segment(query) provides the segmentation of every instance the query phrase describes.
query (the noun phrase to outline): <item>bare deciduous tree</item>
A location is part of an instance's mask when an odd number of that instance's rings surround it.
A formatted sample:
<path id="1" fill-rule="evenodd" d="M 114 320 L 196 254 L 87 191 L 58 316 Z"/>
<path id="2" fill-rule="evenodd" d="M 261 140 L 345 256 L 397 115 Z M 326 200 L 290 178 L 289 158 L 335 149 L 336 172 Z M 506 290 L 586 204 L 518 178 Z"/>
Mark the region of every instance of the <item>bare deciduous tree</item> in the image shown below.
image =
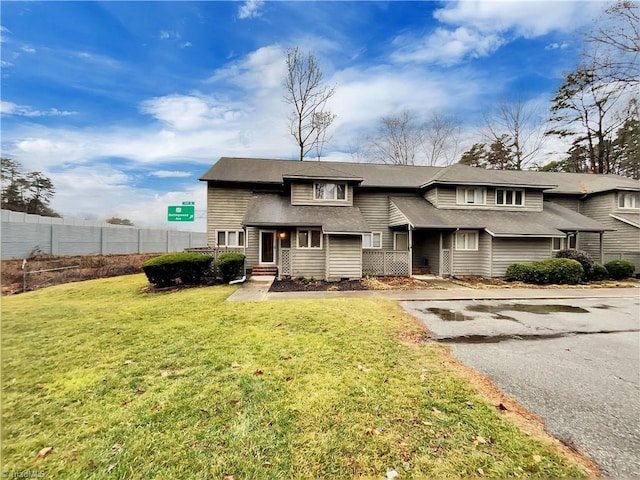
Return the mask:
<path id="1" fill-rule="evenodd" d="M 323 147 L 326 140 L 326 132 L 336 116 L 325 110 L 327 102 L 335 93 L 335 87 L 326 86 L 323 82 L 323 74 L 314 55 L 309 53 L 305 56 L 298 47 L 287 49 L 286 60 L 287 72 L 284 83 L 286 93 L 284 100 L 293 106 L 293 111 L 290 118 L 290 133 L 295 139 L 299 148 L 299 160 L 303 160 L 306 155 L 322 140 Z M 322 148 L 318 152 L 319 156 Z"/>
<path id="2" fill-rule="evenodd" d="M 438 165 L 449 165 L 457 161 L 460 151 L 460 124 L 454 117 L 442 115 L 434 112 L 424 126 L 424 134 L 423 142 L 427 165 L 433 166 Z"/>
<path id="3" fill-rule="evenodd" d="M 514 102 L 501 102 L 495 111 L 485 116 L 485 130 L 484 135 L 492 142 L 497 142 L 501 143 L 510 150 L 512 158 L 512 169 L 521 170 L 531 163 L 540 151 L 544 143 L 544 126 L 538 119 L 538 112 L 533 108 L 527 106 L 518 95 Z"/>
<path id="4" fill-rule="evenodd" d="M 416 123 L 414 114 L 408 111 L 404 111 L 397 115 L 383 117 L 380 121 L 378 134 L 371 141 L 372 154 L 373 159 L 385 163 L 399 165 L 414 165 L 418 154 L 422 148 L 424 136 L 422 126 Z"/>
<path id="5" fill-rule="evenodd" d="M 588 43 L 592 44 L 599 52 L 598 56 L 594 57 L 595 67 L 599 72 L 599 76 L 614 81 L 619 81 L 637 85 L 640 81 L 640 14 L 638 2 L 630 0 L 619 0 L 606 9 L 603 16 L 598 20 L 593 31 L 589 32 L 586 37 Z"/>

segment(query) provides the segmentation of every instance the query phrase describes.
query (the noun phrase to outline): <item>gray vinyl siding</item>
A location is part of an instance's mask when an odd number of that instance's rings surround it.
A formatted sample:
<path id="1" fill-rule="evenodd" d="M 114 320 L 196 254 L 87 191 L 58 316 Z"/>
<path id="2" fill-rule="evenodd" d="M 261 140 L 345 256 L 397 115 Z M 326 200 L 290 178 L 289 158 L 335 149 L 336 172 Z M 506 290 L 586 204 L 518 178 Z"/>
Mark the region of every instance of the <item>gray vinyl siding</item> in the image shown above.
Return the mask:
<path id="1" fill-rule="evenodd" d="M 331 201 L 323 200 L 319 201 L 314 199 L 314 192 L 313 183 L 291 183 L 291 205 L 315 205 L 338 206 L 353 206 L 353 189 L 352 185 L 347 184 L 347 189 L 346 200 L 339 200 Z M 338 184 L 342 182 L 334 182 Z"/>
<path id="2" fill-rule="evenodd" d="M 244 264 L 249 268 L 259 263 L 259 229 L 254 227 L 247 227 L 246 232 L 246 243 L 247 247 L 245 250 L 246 259 Z"/>
<path id="3" fill-rule="evenodd" d="M 455 250 L 455 238 L 453 238 L 453 260 L 452 275 L 469 275 L 490 276 L 490 266 L 489 261 L 491 257 L 491 236 L 484 232 L 479 232 L 478 245 L 478 251 Z"/>
<path id="4" fill-rule="evenodd" d="M 357 192 L 354 201 L 354 206 L 358 207 L 373 232 L 382 232 L 382 249 L 393 249 L 393 232 L 389 227 L 389 195 L 385 193 L 379 193 Z"/>
<path id="5" fill-rule="evenodd" d="M 514 263 L 523 263 L 551 258 L 551 244 L 552 240 L 548 238 L 542 239 L 499 238 L 492 238 L 492 259 L 493 257 L 491 276 L 498 277 L 504 276 L 508 266 Z"/>
<path id="6" fill-rule="evenodd" d="M 611 213 L 630 211 L 617 208 L 617 195 L 614 191 L 603 194 L 593 195 L 581 201 L 580 208 L 580 213 L 593 219 L 604 225 L 610 231 L 605 231 L 603 235 L 603 241 L 604 259 L 600 259 L 599 235 L 580 233 L 578 237 L 578 248 L 587 251 L 598 261 L 606 261 L 610 258 L 626 253 L 640 252 L 640 229 L 611 217 Z"/>
<path id="7" fill-rule="evenodd" d="M 544 200 L 550 201 L 561 206 L 569 209 L 573 211 L 580 212 L 580 201 L 577 197 L 573 196 L 551 196 L 547 195 Z"/>
<path id="8" fill-rule="evenodd" d="M 437 192 L 438 194 L 438 190 L 437 188 L 433 188 L 424 193 L 424 198 L 428 201 L 429 201 L 432 205 L 437 206 L 438 201 L 438 197 Z"/>
<path id="9" fill-rule="evenodd" d="M 397 208 L 393 202 L 390 202 L 389 209 L 389 226 L 395 226 L 408 225 L 409 222 L 406 216 Z"/>
<path id="10" fill-rule="evenodd" d="M 362 277 L 362 241 L 361 236 L 344 236 L 330 235 L 325 237 L 327 242 L 326 247 L 326 255 L 327 271 L 326 276 L 327 280 L 339 280 L 342 278 L 356 279 Z"/>
<path id="11" fill-rule="evenodd" d="M 326 252 L 325 251 L 326 246 L 323 242 L 323 249 L 300 249 L 296 248 L 291 250 L 292 254 L 292 277 L 313 277 L 317 279 L 325 279 Z M 326 235 L 323 241 L 326 242 Z"/>
<path id="12" fill-rule="evenodd" d="M 424 198 L 439 208 L 457 208 L 487 210 L 514 211 L 543 211 L 543 192 L 536 190 L 517 189 L 515 188 L 510 190 L 524 190 L 524 206 L 518 206 L 496 205 L 496 188 L 490 187 L 486 188 L 486 205 L 461 205 L 457 204 L 457 187 L 448 187 L 438 186 L 424 194 Z"/>
<path id="13" fill-rule="evenodd" d="M 252 191 L 248 189 L 228 188 L 219 188 L 209 186 L 207 194 L 207 231 L 208 245 L 213 247 L 217 246 L 216 230 L 242 230 L 242 221 L 252 195 Z"/>
<path id="14" fill-rule="evenodd" d="M 391 250 L 394 246 L 394 239 L 393 230 L 389 228 L 390 220 L 390 208 L 389 193 L 355 191 L 354 206 L 359 208 L 363 216 L 370 227 L 372 232 L 382 232 L 382 249 Z M 401 196 L 394 192 L 393 196 Z M 415 194 L 411 196 L 420 197 Z"/>

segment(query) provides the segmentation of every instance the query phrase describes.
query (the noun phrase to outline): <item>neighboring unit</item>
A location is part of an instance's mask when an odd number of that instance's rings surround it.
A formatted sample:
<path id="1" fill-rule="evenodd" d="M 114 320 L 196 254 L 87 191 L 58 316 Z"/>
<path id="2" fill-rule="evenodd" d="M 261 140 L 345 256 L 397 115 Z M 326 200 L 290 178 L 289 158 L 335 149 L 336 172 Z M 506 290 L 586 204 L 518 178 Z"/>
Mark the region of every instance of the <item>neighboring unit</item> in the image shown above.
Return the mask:
<path id="1" fill-rule="evenodd" d="M 222 157 L 199 179 L 208 183 L 208 245 L 216 251 L 238 251 L 245 253 L 247 270 L 254 273 L 333 280 L 361 278 L 366 275 L 409 275 L 414 274 L 503 276 L 508 264 L 550 258 L 555 251 L 566 248 L 578 248 L 588 251 L 599 262 L 622 258 L 640 264 L 640 182 L 620 176 L 519 171 L 486 170 L 457 164 L 447 167 L 433 167 L 235 158 Z"/>

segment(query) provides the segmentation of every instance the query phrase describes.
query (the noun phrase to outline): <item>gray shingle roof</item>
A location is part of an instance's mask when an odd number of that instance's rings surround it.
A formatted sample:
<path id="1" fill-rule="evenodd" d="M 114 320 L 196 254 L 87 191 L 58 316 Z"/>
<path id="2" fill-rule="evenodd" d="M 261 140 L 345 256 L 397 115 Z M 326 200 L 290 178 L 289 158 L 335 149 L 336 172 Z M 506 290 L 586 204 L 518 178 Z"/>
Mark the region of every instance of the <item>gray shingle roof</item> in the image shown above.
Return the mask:
<path id="1" fill-rule="evenodd" d="M 542 237 L 559 237 L 564 236 L 566 231 L 604 231 L 605 227 L 591 219 L 565 208 L 550 202 L 544 202 L 544 212 L 522 212 L 486 210 L 481 211 L 470 209 L 438 209 L 422 198 L 414 197 L 392 197 L 391 200 L 409 221 L 414 228 L 421 229 L 484 229 L 493 236 L 500 237 L 525 236 Z"/>
<path id="2" fill-rule="evenodd" d="M 524 171 L 488 170 L 457 164 L 445 167 L 384 165 L 365 163 L 323 162 L 290 160 L 275 160 L 267 159 L 222 157 L 199 179 L 205 181 L 282 185 L 284 177 L 296 174 L 304 175 L 304 171 L 308 168 L 307 178 L 318 178 L 324 174 L 331 178 L 341 175 L 346 179 L 362 180 L 360 187 L 409 188 L 417 189 L 423 186 L 437 183 L 518 186 L 543 189 L 550 193 L 574 194 L 578 195 L 617 190 L 627 190 L 640 191 L 640 181 L 616 175 L 605 175 Z"/>
<path id="3" fill-rule="evenodd" d="M 305 165 L 300 169 L 300 165 L 297 161 L 295 167 L 299 167 L 294 171 L 282 174 L 284 179 L 315 179 L 317 178 L 329 180 L 340 180 L 361 182 L 363 178 L 341 170 L 331 167 L 327 163 L 315 162 L 310 165 Z M 311 162 L 301 162 L 307 164 Z"/>
<path id="4" fill-rule="evenodd" d="M 355 234 L 370 232 L 371 229 L 357 207 L 305 206 L 291 205 L 288 197 L 272 194 L 256 194 L 251 198 L 243 220 L 243 225 L 250 226 L 281 228 L 286 227 L 321 227 L 324 233 L 332 233 Z"/>

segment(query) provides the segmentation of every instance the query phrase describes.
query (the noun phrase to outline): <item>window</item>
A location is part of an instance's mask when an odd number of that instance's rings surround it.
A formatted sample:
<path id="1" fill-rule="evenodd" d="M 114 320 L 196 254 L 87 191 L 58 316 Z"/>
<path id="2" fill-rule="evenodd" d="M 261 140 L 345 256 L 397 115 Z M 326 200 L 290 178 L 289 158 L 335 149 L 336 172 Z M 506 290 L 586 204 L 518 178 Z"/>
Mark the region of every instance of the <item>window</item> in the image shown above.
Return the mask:
<path id="1" fill-rule="evenodd" d="M 524 205 L 524 191 L 522 190 L 496 189 L 496 205 L 501 205 L 520 206 Z"/>
<path id="2" fill-rule="evenodd" d="M 217 246 L 236 247 L 245 247 L 245 236 L 244 231 L 240 230 L 237 231 L 234 230 L 230 231 L 217 231 Z"/>
<path id="3" fill-rule="evenodd" d="M 634 209 L 640 209 L 640 193 L 618 193 L 618 204 L 619 208 Z"/>
<path id="4" fill-rule="evenodd" d="M 314 200 L 346 200 L 346 192 L 347 188 L 346 184 L 342 183 L 337 183 L 319 182 L 314 184 Z"/>
<path id="5" fill-rule="evenodd" d="M 557 251 L 562 250 L 564 249 L 565 239 L 563 238 L 557 237 L 559 238 L 553 238 L 552 241 L 552 251 Z"/>
<path id="6" fill-rule="evenodd" d="M 475 231 L 457 231 L 455 238 L 455 244 L 456 250 L 478 250 L 478 233 Z"/>
<path id="7" fill-rule="evenodd" d="M 571 233 L 573 234 L 569 234 L 567 239 L 568 243 L 568 248 L 571 249 L 576 249 L 577 247 L 577 234 L 575 233 Z"/>
<path id="8" fill-rule="evenodd" d="M 486 203 L 486 189 L 481 187 L 459 187 L 457 190 L 457 204 L 482 205 Z"/>
<path id="9" fill-rule="evenodd" d="M 363 234 L 362 243 L 362 247 L 367 249 L 372 248 L 381 248 L 381 240 L 382 234 L 378 232 Z"/>
<path id="10" fill-rule="evenodd" d="M 302 229 L 297 231 L 298 243 L 298 248 L 322 248 L 322 235 L 320 230 L 306 229 Z"/>

